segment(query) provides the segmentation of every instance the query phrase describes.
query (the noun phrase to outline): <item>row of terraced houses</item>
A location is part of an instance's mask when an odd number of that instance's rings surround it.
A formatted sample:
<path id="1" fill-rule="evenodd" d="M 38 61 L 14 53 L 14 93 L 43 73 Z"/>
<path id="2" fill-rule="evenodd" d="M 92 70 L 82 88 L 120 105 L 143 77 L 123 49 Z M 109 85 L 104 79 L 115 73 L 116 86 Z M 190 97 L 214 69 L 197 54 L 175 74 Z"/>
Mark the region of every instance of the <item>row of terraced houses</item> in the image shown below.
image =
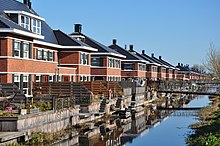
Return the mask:
<path id="1" fill-rule="evenodd" d="M 198 79 L 204 77 L 199 73 L 184 69 L 186 67 L 180 64 L 178 66 L 174 66 L 161 58 L 163 57 L 156 58 L 152 53 L 149 57 L 144 50 L 140 53 L 135 50 L 133 45 L 130 45 L 129 48 L 124 48 L 118 45 L 116 39 L 114 39 L 111 45 L 107 46 L 82 33 L 82 24 L 75 24 L 75 29 L 73 33 L 67 34 L 59 30 L 54 30 L 46 23 L 45 19 L 38 15 L 32 8 L 30 0 L 23 0 L 23 3 L 15 0 L 0 0 L 0 83 L 15 83 L 19 88 L 23 90 L 26 95 L 31 95 L 32 83 L 35 82 L 55 82 L 60 81 L 65 82 L 98 81 L 96 80 L 113 81 L 117 81 L 134 79 L 145 80 L 162 80 L 185 79 Z"/>

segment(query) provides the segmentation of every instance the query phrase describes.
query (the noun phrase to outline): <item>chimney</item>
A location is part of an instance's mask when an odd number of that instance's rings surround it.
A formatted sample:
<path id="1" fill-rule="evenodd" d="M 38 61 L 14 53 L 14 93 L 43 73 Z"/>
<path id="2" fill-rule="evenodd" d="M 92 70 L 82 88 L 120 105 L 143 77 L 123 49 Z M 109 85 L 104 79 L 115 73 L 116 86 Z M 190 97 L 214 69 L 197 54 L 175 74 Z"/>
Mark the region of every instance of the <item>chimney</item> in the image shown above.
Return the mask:
<path id="1" fill-rule="evenodd" d="M 117 41 L 116 39 L 113 39 L 113 45 L 116 45 Z"/>
<path id="2" fill-rule="evenodd" d="M 178 66 L 180 66 L 180 63 L 178 63 Z"/>
<path id="3" fill-rule="evenodd" d="M 82 25 L 80 24 L 75 24 L 75 32 L 81 33 L 82 29 Z"/>
<path id="4" fill-rule="evenodd" d="M 181 63 L 182 68 L 183 66 L 183 64 Z"/>
<path id="5" fill-rule="evenodd" d="M 30 10 L 31 8 L 31 4 L 30 0 L 23 0 L 23 3 L 29 7 Z"/>
<path id="6" fill-rule="evenodd" d="M 133 49 L 133 45 L 128 46 L 130 47 L 129 51 L 131 52 L 135 51 Z"/>
<path id="7" fill-rule="evenodd" d="M 26 5 L 28 5 L 28 1 L 30 0 L 23 0 L 23 3 Z"/>
<path id="8" fill-rule="evenodd" d="M 125 45 L 125 51 L 127 49 L 127 45 Z"/>
<path id="9" fill-rule="evenodd" d="M 29 9 L 32 9 L 32 2 L 29 2 L 28 7 L 29 5 Z"/>
<path id="10" fill-rule="evenodd" d="M 145 54 L 145 50 L 142 50 L 142 54 Z"/>
<path id="11" fill-rule="evenodd" d="M 153 54 L 152 52 L 151 57 L 154 57 L 154 53 Z"/>
<path id="12" fill-rule="evenodd" d="M 160 55 L 159 57 L 160 61 L 162 58 Z"/>

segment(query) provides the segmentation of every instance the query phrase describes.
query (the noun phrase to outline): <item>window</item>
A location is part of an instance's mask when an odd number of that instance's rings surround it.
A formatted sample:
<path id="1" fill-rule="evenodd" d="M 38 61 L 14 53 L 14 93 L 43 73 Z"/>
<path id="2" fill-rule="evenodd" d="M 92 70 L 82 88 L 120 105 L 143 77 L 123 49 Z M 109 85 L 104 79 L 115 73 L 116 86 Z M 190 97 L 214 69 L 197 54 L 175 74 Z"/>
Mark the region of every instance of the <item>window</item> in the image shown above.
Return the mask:
<path id="1" fill-rule="evenodd" d="M 91 60 L 91 65 L 94 66 L 103 66 L 103 58 L 99 57 L 92 57 Z"/>
<path id="2" fill-rule="evenodd" d="M 35 82 L 40 82 L 41 80 L 41 75 L 36 75 Z"/>
<path id="3" fill-rule="evenodd" d="M 49 82 L 53 82 L 53 76 L 51 75 L 49 75 Z"/>
<path id="4" fill-rule="evenodd" d="M 156 66 L 152 66 L 152 72 L 157 72 L 157 67 Z"/>
<path id="5" fill-rule="evenodd" d="M 41 34 L 41 21 L 36 19 L 32 19 L 32 32 L 36 33 L 37 34 Z"/>
<path id="6" fill-rule="evenodd" d="M 43 60 L 47 61 L 48 59 L 48 52 L 44 50 L 43 53 Z"/>
<path id="7" fill-rule="evenodd" d="M 49 51 L 49 60 L 47 61 L 53 61 L 54 60 L 54 56 L 52 51 Z"/>
<path id="8" fill-rule="evenodd" d="M 42 58 L 42 50 L 41 49 L 37 49 L 37 59 L 41 60 Z"/>
<path id="9" fill-rule="evenodd" d="M 14 41 L 14 56 L 16 57 L 20 57 L 20 42 L 18 41 Z"/>
<path id="10" fill-rule="evenodd" d="M 14 74 L 14 83 L 19 89 L 20 85 L 20 75 L 16 74 Z"/>
<path id="11" fill-rule="evenodd" d="M 139 70 L 141 71 L 145 71 L 145 66 L 146 65 L 142 64 L 137 65 L 139 66 Z"/>
<path id="12" fill-rule="evenodd" d="M 166 73 L 166 69 L 164 67 L 162 70 L 162 73 Z"/>
<path id="13" fill-rule="evenodd" d="M 25 58 L 29 58 L 29 44 L 27 43 L 23 43 L 23 57 Z"/>
<path id="14" fill-rule="evenodd" d="M 124 65 L 123 63 L 122 69 L 125 70 L 134 70 L 134 64 L 130 63 L 125 63 Z"/>
<path id="15" fill-rule="evenodd" d="M 28 30 L 30 30 L 30 18 L 27 16 L 21 15 L 20 18 L 20 26 Z"/>
<path id="16" fill-rule="evenodd" d="M 80 64 L 88 65 L 89 64 L 88 59 L 89 61 L 89 55 L 85 53 L 82 53 L 81 51 L 80 56 Z"/>
<path id="17" fill-rule="evenodd" d="M 24 94 L 28 94 L 28 75 L 23 75 L 23 92 Z"/>

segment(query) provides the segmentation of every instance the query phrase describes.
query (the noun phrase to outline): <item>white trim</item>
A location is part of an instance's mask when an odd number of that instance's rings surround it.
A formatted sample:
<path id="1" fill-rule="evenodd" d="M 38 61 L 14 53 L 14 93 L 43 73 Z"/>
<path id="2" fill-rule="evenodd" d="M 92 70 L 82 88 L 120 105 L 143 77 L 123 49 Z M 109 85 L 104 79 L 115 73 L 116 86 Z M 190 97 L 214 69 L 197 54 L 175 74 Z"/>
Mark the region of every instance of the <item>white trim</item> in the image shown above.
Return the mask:
<path id="1" fill-rule="evenodd" d="M 39 39 L 44 39 L 44 36 L 36 34 L 29 32 L 24 31 L 22 30 L 11 28 L 2 28 L 1 27 L 0 32 L 4 32 L 3 33 L 5 32 L 18 34 L 24 36 L 26 36 Z"/>
<path id="2" fill-rule="evenodd" d="M 67 46 L 59 45 L 51 43 L 49 43 L 37 40 L 32 41 L 36 44 L 48 46 L 57 48 L 66 49 L 82 49 L 90 51 L 99 51 L 96 49 L 91 47 L 83 46 Z"/>
<path id="3" fill-rule="evenodd" d="M 69 36 L 75 39 L 80 38 L 85 38 L 85 36 L 81 35 L 71 35 Z"/>
<path id="4" fill-rule="evenodd" d="M 39 16 L 37 16 L 33 14 L 29 13 L 25 11 L 21 11 L 11 10 L 7 10 L 3 11 L 6 13 L 17 14 L 21 14 L 34 18 L 38 19 L 42 21 L 45 21 L 45 19 Z"/>
<path id="5" fill-rule="evenodd" d="M 102 66 L 91 66 L 91 68 L 106 68 L 106 69 L 110 67 Z M 119 68 L 114 68 L 117 69 L 121 69 Z M 113 68 L 112 67 L 112 69 L 113 69 Z"/>
<path id="6" fill-rule="evenodd" d="M 102 53 L 96 52 L 98 53 L 91 53 L 91 55 L 110 55 L 119 57 L 124 58 L 126 58 L 126 56 L 120 54 L 112 53 Z"/>
<path id="7" fill-rule="evenodd" d="M 30 61 L 41 62 L 50 63 L 54 63 L 58 64 L 58 62 L 50 61 L 39 60 L 35 59 L 23 58 L 18 57 L 4 56 L 0 56 L 0 59 L 14 59 L 23 60 Z"/>
<path id="8" fill-rule="evenodd" d="M 71 66 L 69 65 L 73 66 L 71 65 L 80 66 L 86 66 L 91 67 L 91 65 L 79 64 L 59 64 L 62 66 Z"/>
<path id="9" fill-rule="evenodd" d="M 125 72 L 130 71 L 128 72 L 133 71 L 143 72 L 147 72 L 147 71 L 135 70 L 120 70 L 123 71 L 127 71 Z"/>
<path id="10" fill-rule="evenodd" d="M 142 62 L 148 64 L 150 62 L 143 60 L 122 60 L 120 61 L 127 62 Z"/>
<path id="11" fill-rule="evenodd" d="M 77 68 L 65 67 L 56 67 L 59 69 L 66 69 L 77 70 Z"/>
<path id="12" fill-rule="evenodd" d="M 34 75 L 59 75 L 55 73 L 38 73 L 32 72 L 34 73 L 28 72 L 0 72 L 0 74 L 22 74 L 31 75 L 29 74 Z M 69 76 L 74 75 L 76 76 L 76 74 L 59 74 L 60 75 L 71 75 Z"/>

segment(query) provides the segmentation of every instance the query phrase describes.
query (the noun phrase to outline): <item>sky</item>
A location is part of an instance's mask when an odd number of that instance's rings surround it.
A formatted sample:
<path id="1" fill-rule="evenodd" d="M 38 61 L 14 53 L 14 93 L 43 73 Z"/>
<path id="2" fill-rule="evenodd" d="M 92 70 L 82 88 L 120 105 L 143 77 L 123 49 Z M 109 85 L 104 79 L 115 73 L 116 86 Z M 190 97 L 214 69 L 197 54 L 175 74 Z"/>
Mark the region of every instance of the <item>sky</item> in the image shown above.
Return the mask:
<path id="1" fill-rule="evenodd" d="M 218 48 L 220 48 L 220 0 L 135 0 L 57 0 L 31 0 L 33 9 L 42 17 L 45 18 L 47 23 L 54 29 L 59 29 L 68 34 L 74 31 L 73 30 L 74 24 L 78 23 L 82 24 L 82 32 L 103 44 L 108 46 L 108 45 L 112 44 L 112 39 L 117 39 L 117 44 L 123 47 L 126 45 L 134 45 L 134 49 L 139 52 L 143 49 L 149 56 L 153 52 L 156 57 L 161 56 L 165 60 L 174 65 L 178 63 L 188 64 L 191 66 L 195 64 L 202 64 L 205 60 L 209 47 L 210 43 L 212 43 Z"/>

